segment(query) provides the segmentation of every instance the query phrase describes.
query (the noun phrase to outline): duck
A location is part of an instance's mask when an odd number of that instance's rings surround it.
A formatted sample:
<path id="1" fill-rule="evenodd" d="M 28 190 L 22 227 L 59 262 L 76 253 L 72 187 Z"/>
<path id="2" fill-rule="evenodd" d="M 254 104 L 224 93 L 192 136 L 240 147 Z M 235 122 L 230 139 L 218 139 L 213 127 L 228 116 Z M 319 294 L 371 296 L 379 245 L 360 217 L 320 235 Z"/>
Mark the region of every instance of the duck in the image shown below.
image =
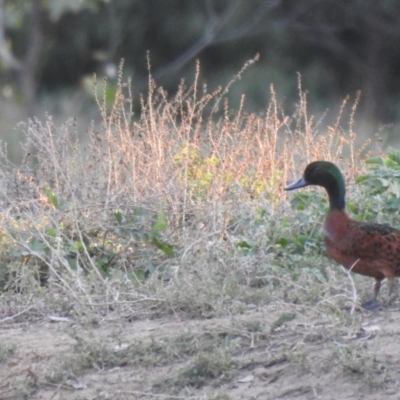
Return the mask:
<path id="1" fill-rule="evenodd" d="M 327 161 L 314 161 L 306 166 L 303 176 L 297 181 L 285 187 L 286 192 L 312 185 L 320 186 L 326 189 L 329 200 L 329 210 L 324 221 L 323 238 L 327 253 L 335 261 L 352 272 L 366 276 L 375 278 L 374 292 L 373 300 L 363 304 L 363 308 L 369 310 L 375 310 L 381 307 L 377 300 L 382 281 L 386 278 L 390 300 L 393 290 L 395 277 L 400 276 L 400 230 L 385 224 L 370 222 L 362 222 L 356 221 L 349 216 L 345 208 L 345 196 L 346 192 L 344 175 L 334 163 Z"/>

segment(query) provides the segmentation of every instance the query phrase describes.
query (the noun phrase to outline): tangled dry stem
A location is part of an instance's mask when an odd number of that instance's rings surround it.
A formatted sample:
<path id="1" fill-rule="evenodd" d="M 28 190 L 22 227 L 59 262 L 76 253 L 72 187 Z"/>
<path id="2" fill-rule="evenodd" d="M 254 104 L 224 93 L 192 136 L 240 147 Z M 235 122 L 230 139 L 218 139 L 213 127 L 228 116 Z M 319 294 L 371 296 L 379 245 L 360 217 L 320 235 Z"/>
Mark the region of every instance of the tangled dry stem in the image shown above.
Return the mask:
<path id="1" fill-rule="evenodd" d="M 347 106 L 346 101 L 335 125 L 326 127 L 308 116 L 306 95 L 302 92 L 299 80 L 299 101 L 294 115 L 287 115 L 277 101 L 273 86 L 269 106 L 262 114 L 246 114 L 242 105 L 239 110 L 230 110 L 225 90 L 208 91 L 207 86 L 199 87 L 199 66 L 194 81 L 189 87 L 183 81 L 173 97 L 150 78 L 147 97 L 140 98 L 140 112 L 134 113 L 130 81 L 123 83 L 121 66 L 113 103 L 108 105 L 105 81 L 102 97 L 96 97 L 102 119 L 101 126 L 91 125 L 84 136 L 78 129 L 77 122 L 72 119 L 57 128 L 49 116 L 46 121 L 30 120 L 25 124 L 24 161 L 16 167 L 8 161 L 6 148 L 0 154 L 2 181 L 0 189 L 1 213 L 0 228 L 8 245 L 17 249 L 16 255 L 7 250 L 2 253 L 6 264 L 12 266 L 8 286 L 20 291 L 34 280 L 32 274 L 39 276 L 45 269 L 47 287 L 55 290 L 51 297 L 63 309 L 62 296 L 73 299 L 76 310 L 87 307 L 107 315 L 118 303 L 123 314 L 129 306 L 152 302 L 164 308 L 186 310 L 189 306 L 201 313 L 211 312 L 232 292 L 240 293 L 239 283 L 230 282 L 221 293 L 216 285 L 236 269 L 250 286 L 260 271 L 260 266 L 276 256 L 271 247 L 258 254 L 257 259 L 251 261 L 237 252 L 235 247 L 246 228 L 246 221 L 254 219 L 254 211 L 260 204 L 272 218 L 277 218 L 283 206 L 282 186 L 298 174 L 306 163 L 316 159 L 341 160 L 348 153 L 349 164 L 342 163 L 345 169 L 355 169 L 353 123 L 347 136 L 341 128 L 342 115 Z M 150 212 L 135 232 L 151 233 L 155 216 L 165 215 L 167 226 L 153 241 L 174 243 L 174 257 L 168 257 L 163 252 L 129 232 L 134 224 L 132 215 L 138 209 Z M 148 264 L 165 274 L 160 279 L 153 277 L 144 284 L 135 271 L 144 270 Z M 264 235 L 273 235 L 273 228 L 258 232 L 250 231 L 248 236 L 261 243 Z M 173 283 L 178 276 L 190 291 L 182 294 Z M 107 274 L 98 266 L 106 258 Z M 200 279 L 203 285 L 200 290 L 194 283 Z M 115 221 L 118 213 L 123 216 L 121 221 Z M 213 305 L 208 304 L 207 298 L 212 299 Z"/>

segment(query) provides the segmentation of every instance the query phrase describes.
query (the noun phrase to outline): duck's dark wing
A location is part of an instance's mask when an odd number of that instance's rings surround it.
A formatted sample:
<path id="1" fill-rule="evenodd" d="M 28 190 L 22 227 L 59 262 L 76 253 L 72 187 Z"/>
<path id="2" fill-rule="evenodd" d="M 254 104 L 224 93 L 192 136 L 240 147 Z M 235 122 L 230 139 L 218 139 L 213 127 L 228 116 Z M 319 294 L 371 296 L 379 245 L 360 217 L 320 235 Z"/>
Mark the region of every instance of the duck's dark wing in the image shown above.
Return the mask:
<path id="1" fill-rule="evenodd" d="M 373 259 L 371 260 L 381 259 L 391 264 L 398 264 L 400 267 L 400 231 L 388 225 L 384 224 L 351 221 L 349 224 L 349 228 L 352 233 L 352 239 L 349 244 L 352 252 L 355 256 L 361 259 Z"/>

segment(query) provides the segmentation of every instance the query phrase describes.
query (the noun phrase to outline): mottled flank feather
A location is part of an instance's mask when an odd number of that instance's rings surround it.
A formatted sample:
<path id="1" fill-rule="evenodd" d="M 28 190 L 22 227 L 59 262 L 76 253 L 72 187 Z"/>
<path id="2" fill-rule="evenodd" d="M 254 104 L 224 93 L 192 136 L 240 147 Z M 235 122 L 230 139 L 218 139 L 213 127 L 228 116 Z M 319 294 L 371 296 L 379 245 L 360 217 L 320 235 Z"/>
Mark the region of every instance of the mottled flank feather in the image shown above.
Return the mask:
<path id="1" fill-rule="evenodd" d="M 316 185 L 324 187 L 328 194 L 330 206 L 324 225 L 324 240 L 327 252 L 334 260 L 353 272 L 375 278 L 374 299 L 375 304 L 380 288 L 383 278 L 388 278 L 389 296 L 392 294 L 394 278 L 400 275 L 400 231 L 387 225 L 367 222 L 358 222 L 350 218 L 345 210 L 345 182 L 342 174 L 335 164 L 324 161 L 316 161 L 306 167 L 303 177 L 297 182 L 285 188 L 285 190 L 291 190 L 310 185 Z"/>

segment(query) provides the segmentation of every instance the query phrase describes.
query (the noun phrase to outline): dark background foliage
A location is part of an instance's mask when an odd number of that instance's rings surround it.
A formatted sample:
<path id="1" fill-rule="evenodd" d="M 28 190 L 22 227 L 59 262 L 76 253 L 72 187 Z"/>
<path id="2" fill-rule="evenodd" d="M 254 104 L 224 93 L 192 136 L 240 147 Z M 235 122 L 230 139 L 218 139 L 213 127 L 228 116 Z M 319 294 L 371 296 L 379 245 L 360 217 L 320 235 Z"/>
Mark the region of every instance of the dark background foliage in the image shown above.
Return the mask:
<path id="1" fill-rule="evenodd" d="M 1 84 L 11 86 L 16 97 L 25 104 L 28 115 L 37 115 L 40 96 L 80 90 L 84 78 L 95 72 L 99 75 L 113 77 L 120 59 L 125 59 L 125 75 L 133 77 L 133 88 L 136 93 L 145 92 L 148 79 L 146 52 L 150 52 L 152 74 L 158 84 L 173 92 L 182 77 L 193 77 L 195 59 L 200 59 L 202 75 L 211 87 L 226 84 L 248 59 L 260 53 L 260 61 L 248 71 L 235 90 L 233 98 L 239 99 L 238 93 L 246 93 L 247 107 L 252 111 L 261 111 L 268 104 L 269 84 L 274 84 L 282 98 L 293 100 L 297 93 L 297 73 L 301 74 L 303 88 L 309 92 L 309 101 L 314 110 L 322 112 L 348 95 L 354 98 L 357 91 L 361 90 L 360 116 L 375 129 L 382 124 L 394 123 L 399 119 L 400 53 L 400 8 L 397 1 L 327 0 L 128 0 L 103 1 L 99 0 L 76 0 L 68 2 L 61 0 L 0 0 L 1 15 L 0 26 Z"/>

